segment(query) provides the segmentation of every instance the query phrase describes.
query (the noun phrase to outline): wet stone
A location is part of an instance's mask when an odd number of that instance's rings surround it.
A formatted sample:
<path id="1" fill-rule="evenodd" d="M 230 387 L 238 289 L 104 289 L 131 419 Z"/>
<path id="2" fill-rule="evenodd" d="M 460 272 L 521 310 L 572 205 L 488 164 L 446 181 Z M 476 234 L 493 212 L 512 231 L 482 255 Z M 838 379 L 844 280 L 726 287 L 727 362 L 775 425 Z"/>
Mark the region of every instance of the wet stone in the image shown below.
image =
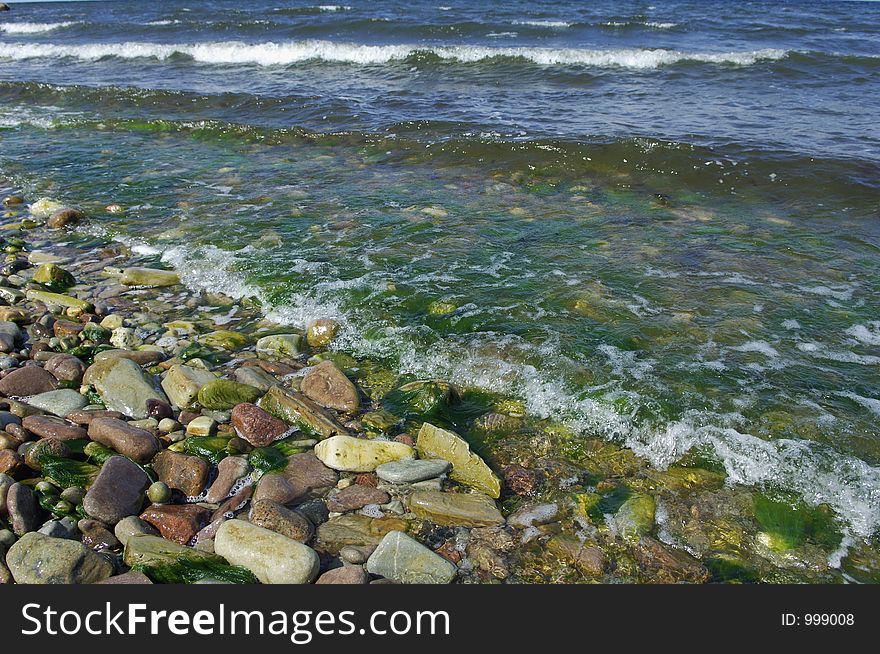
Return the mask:
<path id="1" fill-rule="evenodd" d="M 134 427 L 122 420 L 111 418 L 95 418 L 89 423 L 88 436 L 94 441 L 111 448 L 117 452 L 140 463 L 148 463 L 161 448 L 160 443 L 152 433 L 146 430 Z"/>
<path id="2" fill-rule="evenodd" d="M 141 519 L 157 528 L 163 537 L 182 545 L 188 543 L 208 522 L 210 515 L 210 511 L 195 504 L 185 504 L 183 505 L 155 505 L 150 507 L 140 515 Z"/>
<path id="3" fill-rule="evenodd" d="M 62 441 L 89 438 L 86 430 L 81 427 L 71 424 L 65 420 L 57 417 L 36 415 L 32 415 L 24 418 L 21 425 L 30 432 L 41 438 L 49 438 Z"/>
<path id="4" fill-rule="evenodd" d="M 255 500 L 252 504 L 249 516 L 249 522 L 283 535 L 287 537 L 304 543 L 310 540 L 314 532 L 314 528 L 311 522 L 301 514 L 278 503 L 270 500 Z"/>
<path id="5" fill-rule="evenodd" d="M 390 501 L 390 496 L 385 492 L 381 490 L 367 486 L 355 484 L 341 490 L 329 496 L 326 502 L 328 509 L 332 512 L 337 512 L 341 513 L 356 510 L 371 504 L 381 505 Z"/>
<path id="6" fill-rule="evenodd" d="M 83 502 L 83 507 L 90 516 L 110 525 L 114 525 L 127 516 L 137 515 L 143 505 L 145 492 L 150 483 L 150 479 L 142 469 L 124 456 L 112 456 L 104 463 L 99 474 L 85 496 Z"/>
<path id="7" fill-rule="evenodd" d="M 195 497 L 201 494 L 205 487 L 210 469 L 208 463 L 199 457 L 163 450 L 152 460 L 152 466 L 160 480 L 164 482 L 171 488 L 179 490 L 189 497 Z"/>

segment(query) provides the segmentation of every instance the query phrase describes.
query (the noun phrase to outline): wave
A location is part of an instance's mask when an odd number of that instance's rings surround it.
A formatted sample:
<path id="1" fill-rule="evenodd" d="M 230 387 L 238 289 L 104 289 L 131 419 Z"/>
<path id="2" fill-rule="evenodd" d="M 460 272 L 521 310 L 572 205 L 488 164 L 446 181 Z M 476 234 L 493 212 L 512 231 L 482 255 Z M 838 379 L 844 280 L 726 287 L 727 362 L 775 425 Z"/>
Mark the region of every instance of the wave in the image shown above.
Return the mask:
<path id="1" fill-rule="evenodd" d="M 0 24 L 0 32 L 4 32 L 8 34 L 35 34 L 47 32 L 79 24 L 79 21 L 64 21 L 66 22 L 44 23 L 35 23 L 25 22 Z"/>
<path id="2" fill-rule="evenodd" d="M 520 25 L 537 27 L 556 28 L 567 28 L 572 26 L 572 23 L 564 21 L 542 20 L 518 20 L 513 22 L 514 25 Z"/>
<path id="3" fill-rule="evenodd" d="M 190 44 L 166 44 L 139 42 L 74 45 L 44 44 L 0 44 L 0 59 L 19 60 L 46 58 L 74 58 L 90 62 L 106 58 L 166 60 L 176 56 L 187 56 L 200 63 L 219 64 L 249 64 L 263 66 L 283 66 L 310 61 L 317 61 L 363 65 L 373 65 L 404 61 L 421 55 L 463 63 L 472 63 L 500 59 L 524 60 L 543 66 L 574 65 L 607 68 L 649 69 L 689 62 L 741 66 L 782 59 L 790 54 L 789 50 L 769 49 L 709 53 L 687 52 L 664 49 L 619 49 L 603 50 L 576 48 L 504 47 L 464 45 L 428 46 L 402 44 L 394 45 L 368 45 L 317 40 L 281 43 L 268 42 L 257 44 L 233 41 Z"/>

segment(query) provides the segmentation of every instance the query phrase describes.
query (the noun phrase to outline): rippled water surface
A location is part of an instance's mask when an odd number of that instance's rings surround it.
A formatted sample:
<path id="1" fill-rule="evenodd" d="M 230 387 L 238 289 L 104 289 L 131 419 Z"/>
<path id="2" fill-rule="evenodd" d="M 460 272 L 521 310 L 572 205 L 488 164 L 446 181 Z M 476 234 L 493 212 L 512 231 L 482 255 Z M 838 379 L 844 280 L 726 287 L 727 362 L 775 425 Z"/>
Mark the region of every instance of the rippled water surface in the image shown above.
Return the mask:
<path id="1" fill-rule="evenodd" d="M 625 443 L 660 467 L 696 448 L 712 453 L 733 480 L 796 491 L 812 504 L 828 503 L 852 533 L 868 537 L 880 523 L 880 180 L 880 7 L 868 2 L 505 2 L 483 7 L 450 0 L 446 4 L 382 2 L 320 7 L 288 2 L 27 3 L 0 17 L 0 179 L 5 186 L 90 207 L 96 216 L 80 237 L 115 236 L 178 268 L 191 286 L 260 298 L 272 319 L 299 325 L 310 318 L 333 315 L 346 326 L 341 349 L 386 360 L 411 375 L 448 378 L 522 398 L 532 412 Z M 123 217 L 99 209 L 112 201 L 130 208 Z"/>

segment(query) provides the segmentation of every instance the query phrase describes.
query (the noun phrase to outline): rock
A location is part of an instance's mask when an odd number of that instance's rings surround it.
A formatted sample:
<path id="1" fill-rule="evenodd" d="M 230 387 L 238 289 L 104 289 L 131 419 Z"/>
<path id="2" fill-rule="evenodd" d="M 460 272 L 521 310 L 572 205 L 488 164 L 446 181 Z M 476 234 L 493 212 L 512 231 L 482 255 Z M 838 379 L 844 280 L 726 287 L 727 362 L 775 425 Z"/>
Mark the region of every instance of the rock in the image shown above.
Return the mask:
<path id="1" fill-rule="evenodd" d="M 391 517 L 375 518 L 355 513 L 351 513 L 332 518 L 318 527 L 316 534 L 316 549 L 335 556 L 342 548 L 349 546 L 360 547 L 376 546 L 386 534 L 392 531 L 406 531 L 407 523 L 403 520 Z"/>
<path id="2" fill-rule="evenodd" d="M 173 405 L 182 409 L 187 409 L 194 404 L 203 386 L 217 379 L 215 374 L 207 370 L 176 364 L 169 369 L 162 381 L 162 388 Z"/>
<path id="3" fill-rule="evenodd" d="M 36 496 L 31 488 L 20 483 L 15 483 L 8 487 L 6 495 L 6 507 L 13 532 L 19 536 L 37 529 L 40 525 L 39 515 L 40 511 Z"/>
<path id="4" fill-rule="evenodd" d="M 550 539 L 547 546 L 548 551 L 563 561 L 572 565 L 583 574 L 590 576 L 599 576 L 603 574 L 605 565 L 605 556 L 601 548 L 583 543 L 574 536 L 557 536 Z"/>
<path id="5" fill-rule="evenodd" d="M 204 385 L 198 392 L 198 401 L 203 407 L 214 410 L 228 410 L 242 403 L 253 403 L 263 394 L 260 390 L 254 387 L 228 380 L 215 379 Z"/>
<path id="6" fill-rule="evenodd" d="M 85 219 L 85 214 L 77 210 L 69 208 L 63 208 L 52 214 L 47 220 L 46 224 L 49 229 L 60 229 L 77 223 Z"/>
<path id="7" fill-rule="evenodd" d="M 153 583 L 144 573 L 134 571 L 130 571 L 122 574 L 113 576 L 95 583 L 101 584 L 122 585 L 148 585 Z"/>
<path id="8" fill-rule="evenodd" d="M 240 437 L 257 447 L 261 447 L 269 445 L 276 440 L 283 438 L 290 428 L 282 421 L 269 414 L 254 404 L 248 403 L 241 403 L 234 407 L 231 414 L 231 423 Z"/>
<path id="9" fill-rule="evenodd" d="M 4 449 L 0 451 L 0 474 L 9 475 L 16 475 L 21 469 L 24 464 L 23 457 L 13 450 L 8 449 Z"/>
<path id="10" fill-rule="evenodd" d="M 59 338 L 72 337 L 78 337 L 83 329 L 83 325 L 80 323 L 67 320 L 58 320 L 56 319 L 52 327 L 54 335 Z"/>
<path id="11" fill-rule="evenodd" d="M 457 567 L 403 532 L 393 531 L 385 536 L 368 559 L 366 567 L 369 572 L 400 583 L 415 584 L 443 584 L 450 583 L 457 573 Z"/>
<path id="12" fill-rule="evenodd" d="M 90 423 L 88 429 L 88 436 L 94 441 L 111 448 L 120 454 L 128 457 L 139 463 L 149 463 L 161 449 L 161 445 L 157 438 L 149 431 L 134 427 L 122 420 L 111 418 L 93 418 Z"/>
<path id="13" fill-rule="evenodd" d="M 206 486 L 209 470 L 209 466 L 207 462 L 199 457 L 182 454 L 163 449 L 153 460 L 152 466 L 158 477 L 170 487 L 179 490 L 189 497 L 199 496 Z"/>
<path id="14" fill-rule="evenodd" d="M 357 389 L 354 385 L 336 366 L 332 361 L 325 361 L 310 369 L 302 379 L 300 390 L 307 397 L 323 407 L 337 410 L 346 413 L 356 413 L 360 407 L 360 401 Z"/>
<path id="15" fill-rule="evenodd" d="M 4 204 L 7 206 L 11 206 L 17 204 L 22 204 L 14 200 L 20 200 L 19 196 L 10 196 L 4 199 Z M 0 3 L 0 11 L 10 11 L 10 7 L 4 3 Z"/>
<path id="16" fill-rule="evenodd" d="M 205 335 L 200 338 L 200 342 L 206 345 L 219 348 L 230 351 L 234 351 L 242 348 L 248 344 L 248 338 L 243 334 L 229 330 L 218 330 Z"/>
<path id="17" fill-rule="evenodd" d="M 42 439 L 26 449 L 24 459 L 27 466 L 33 470 L 41 470 L 42 466 L 41 461 L 45 455 L 49 455 L 61 458 L 67 458 L 70 454 L 70 450 L 63 442 L 57 439 Z"/>
<path id="18" fill-rule="evenodd" d="M 199 416 L 189 421 L 186 425 L 186 432 L 188 435 L 199 436 L 210 436 L 216 431 L 216 421 L 207 416 Z"/>
<path id="19" fill-rule="evenodd" d="M 449 462 L 439 459 L 411 459 L 386 463 L 376 467 L 376 474 L 384 481 L 395 484 L 408 484 L 438 477 L 448 471 L 451 466 Z"/>
<path id="20" fill-rule="evenodd" d="M 110 344 L 123 350 L 132 350 L 143 344 L 142 340 L 134 329 L 126 327 L 119 327 L 111 331 Z"/>
<path id="21" fill-rule="evenodd" d="M 79 531 L 76 520 L 69 516 L 67 516 L 59 520 L 50 520 L 44 523 L 37 532 L 47 536 L 58 538 L 65 538 L 69 539 L 80 540 L 82 535 Z"/>
<path id="22" fill-rule="evenodd" d="M 415 458 L 415 452 L 413 448 L 405 444 L 389 441 L 360 439 L 342 435 L 331 437 L 319 443 L 315 448 L 314 453 L 324 464 L 333 469 L 354 472 L 371 472 L 379 465 L 397 460 Z"/>
<path id="23" fill-rule="evenodd" d="M 256 366 L 244 366 L 237 369 L 234 373 L 235 380 L 241 383 L 250 385 L 264 392 L 274 385 L 278 383 L 278 380 L 270 374 Z"/>
<path id="24" fill-rule="evenodd" d="M 34 272 L 32 280 L 49 288 L 49 290 L 57 292 L 63 291 L 76 284 L 76 280 L 72 274 L 54 263 L 43 263 L 38 266 Z"/>
<path id="25" fill-rule="evenodd" d="M 538 492 L 542 484 L 543 478 L 540 472 L 528 469 L 518 464 L 512 464 L 505 467 L 502 471 L 505 487 L 516 495 L 525 496 L 533 496 Z"/>
<path id="26" fill-rule="evenodd" d="M 144 494 L 151 481 L 140 467 L 124 456 L 113 456 L 105 461 L 97 477 L 83 499 L 83 507 L 90 516 L 106 524 L 114 525 L 124 518 L 135 515 L 139 512 L 144 502 Z"/>
<path id="27" fill-rule="evenodd" d="M 263 337 L 258 340 L 256 344 L 256 352 L 282 358 L 287 357 L 296 357 L 300 352 L 300 347 L 302 340 L 301 334 L 277 334 Z"/>
<path id="28" fill-rule="evenodd" d="M 48 306 L 58 306 L 80 310 L 85 312 L 89 311 L 94 307 L 88 302 L 68 295 L 44 291 L 32 290 L 26 291 L 26 298 L 33 301 L 40 302 Z"/>
<path id="29" fill-rule="evenodd" d="M 311 522 L 298 512 L 289 509 L 277 502 L 270 500 L 263 499 L 253 501 L 251 507 L 249 515 L 249 521 L 254 524 L 298 541 L 305 543 L 310 540 L 314 532 L 314 528 Z"/>
<path id="30" fill-rule="evenodd" d="M 257 403 L 259 407 L 288 424 L 294 426 L 306 434 L 322 438 L 327 438 L 335 434 L 347 435 L 348 431 L 340 424 L 332 414 L 309 399 L 299 392 L 284 389 L 279 386 L 272 386 Z"/>
<path id="31" fill-rule="evenodd" d="M 42 416 L 34 415 L 32 416 L 26 416 L 21 422 L 22 426 L 30 432 L 42 438 L 54 438 L 61 441 L 65 441 L 88 438 L 86 430 L 54 416 Z"/>
<path id="32" fill-rule="evenodd" d="M 176 285 L 180 283 L 179 277 L 176 272 L 171 271 L 138 267 L 131 267 L 123 270 L 122 274 L 119 281 L 122 285 L 129 286 L 143 286 L 160 287 Z"/>
<path id="33" fill-rule="evenodd" d="M 661 583 L 705 583 L 709 578 L 709 572 L 699 561 L 683 551 L 671 549 L 653 538 L 642 536 L 633 550 L 636 559 L 642 568 L 651 571 L 654 575 L 653 581 Z"/>
<path id="34" fill-rule="evenodd" d="M 302 489 L 302 493 L 335 486 L 338 479 L 336 472 L 326 466 L 310 451 L 289 456 L 285 467 L 281 472 L 295 489 Z"/>
<path id="35" fill-rule="evenodd" d="M 300 542 L 277 533 L 238 519 L 233 519 L 223 523 L 218 530 L 214 542 L 215 552 L 234 565 L 238 565 L 248 568 L 262 583 L 277 584 L 300 584 L 312 582 L 317 576 L 319 568 L 319 559 L 315 551 Z"/>
<path id="36" fill-rule="evenodd" d="M 185 546 L 209 521 L 211 511 L 195 504 L 183 504 L 181 505 L 154 505 L 148 508 L 140 515 L 140 519 L 156 527 L 164 538 Z"/>
<path id="37" fill-rule="evenodd" d="M 163 360 L 165 357 L 162 352 L 155 350 L 135 350 L 114 349 L 98 352 L 93 359 L 96 363 L 103 362 L 113 359 L 128 359 L 139 365 L 151 365 Z"/>
<path id="38" fill-rule="evenodd" d="M 163 392 L 156 389 L 154 377 L 146 372 L 134 361 L 124 358 L 110 358 L 94 362 L 87 370 L 84 376 L 84 383 L 94 386 L 108 409 L 119 411 L 131 418 L 142 419 L 147 417 L 146 402 L 150 399 L 168 402 Z"/>
<path id="39" fill-rule="evenodd" d="M 312 348 L 320 348 L 328 346 L 336 336 L 339 327 L 337 322 L 331 319 L 316 319 L 308 324 L 306 335 L 308 345 Z"/>
<path id="40" fill-rule="evenodd" d="M 419 516 L 427 518 L 437 524 L 449 526 L 466 526 L 477 527 L 503 524 L 505 521 L 492 499 L 483 493 L 449 493 L 419 490 L 412 493 L 409 499 L 409 507 L 412 512 Z"/>
<path id="41" fill-rule="evenodd" d="M 66 420 L 73 422 L 79 425 L 88 425 L 93 419 L 102 417 L 122 419 L 124 416 L 121 412 L 102 410 L 79 410 L 68 413 L 65 417 Z"/>
<path id="42" fill-rule="evenodd" d="M 115 536 L 101 523 L 96 520 L 88 519 L 83 519 L 78 522 L 77 527 L 81 533 L 81 542 L 90 549 L 95 551 L 99 551 L 118 548 L 121 544 Z"/>
<path id="43" fill-rule="evenodd" d="M 342 548 L 341 548 L 338 555 L 344 562 L 355 565 L 360 565 L 365 564 L 368 557 L 375 549 L 375 547 L 363 547 L 347 546 Z"/>
<path id="44" fill-rule="evenodd" d="M 0 323 L 0 352 L 9 353 L 14 351 L 17 345 L 22 339 L 21 331 L 17 325 L 13 322 L 8 320 L 2 320 Z"/>
<path id="45" fill-rule="evenodd" d="M 218 472 L 217 477 L 211 486 L 206 496 L 205 500 L 210 503 L 219 503 L 226 499 L 238 481 L 248 475 L 251 469 L 246 457 L 240 456 L 227 456 L 218 465 Z"/>
<path id="46" fill-rule="evenodd" d="M 0 380 L 0 394 L 9 397 L 27 397 L 54 390 L 57 386 L 57 379 L 40 366 L 29 365 L 13 370 Z"/>
<path id="47" fill-rule="evenodd" d="M 349 511 L 356 510 L 370 504 L 382 505 L 390 502 L 390 496 L 385 492 L 376 488 L 355 484 L 343 489 L 332 495 L 328 498 L 326 503 L 329 510 L 333 512 L 343 513 Z"/>
<path id="48" fill-rule="evenodd" d="M 327 571 L 320 576 L 315 583 L 320 584 L 362 585 L 367 584 L 369 579 L 367 573 L 361 565 L 346 565 L 341 567 L 332 569 Z"/>
<path id="49" fill-rule="evenodd" d="M 426 422 L 419 431 L 416 446 L 421 459 L 442 459 L 450 462 L 452 466 L 450 477 L 454 480 L 472 487 L 494 498 L 500 497 L 501 483 L 498 477 L 479 456 L 472 452 L 468 443 L 455 433 L 441 429 Z"/>
<path id="50" fill-rule="evenodd" d="M 114 534 L 124 548 L 127 544 L 129 539 L 135 536 L 147 535 L 154 536 L 159 536 L 158 530 L 135 515 L 131 515 L 120 520 L 114 527 Z"/>
<path id="51" fill-rule="evenodd" d="M 626 540 L 638 540 L 640 536 L 650 533 L 653 528 L 654 524 L 656 506 L 654 498 L 650 495 L 636 493 L 629 497 L 620 507 L 614 517 L 614 524 L 619 535 Z"/>
<path id="52" fill-rule="evenodd" d="M 131 568 L 140 565 L 148 566 L 173 564 L 181 560 L 199 562 L 211 561 L 215 562 L 221 560 L 217 556 L 191 548 L 186 547 L 177 543 L 158 536 L 144 535 L 132 535 L 126 542 L 123 558 L 124 563 Z"/>
<path id="53" fill-rule="evenodd" d="M 38 394 L 31 397 L 26 401 L 28 405 L 53 414 L 60 417 L 63 417 L 72 412 L 83 408 L 89 404 L 88 399 L 73 389 L 60 389 Z"/>
<path id="54" fill-rule="evenodd" d="M 302 497 L 309 489 L 293 485 L 287 478 L 280 474 L 264 474 L 259 481 L 253 495 L 254 501 L 264 500 L 271 500 L 283 504 L 288 504 Z"/>
<path id="55" fill-rule="evenodd" d="M 43 368 L 60 381 L 66 381 L 76 383 L 80 383 L 86 368 L 85 364 L 78 358 L 74 356 L 66 354 L 56 354 L 46 361 Z"/>
<path id="56" fill-rule="evenodd" d="M 107 559 L 85 547 L 82 543 L 67 539 L 54 538 L 34 532 L 23 535 L 7 552 L 6 562 L 16 582 L 22 584 L 86 584 L 98 582 L 111 576 L 113 572 L 113 566 Z"/>
<path id="57" fill-rule="evenodd" d="M 507 521 L 510 526 L 521 529 L 526 529 L 533 526 L 547 524 L 557 520 L 559 513 L 559 506 L 555 503 L 546 503 L 544 504 L 531 504 L 522 507 L 509 516 L 508 515 Z"/>

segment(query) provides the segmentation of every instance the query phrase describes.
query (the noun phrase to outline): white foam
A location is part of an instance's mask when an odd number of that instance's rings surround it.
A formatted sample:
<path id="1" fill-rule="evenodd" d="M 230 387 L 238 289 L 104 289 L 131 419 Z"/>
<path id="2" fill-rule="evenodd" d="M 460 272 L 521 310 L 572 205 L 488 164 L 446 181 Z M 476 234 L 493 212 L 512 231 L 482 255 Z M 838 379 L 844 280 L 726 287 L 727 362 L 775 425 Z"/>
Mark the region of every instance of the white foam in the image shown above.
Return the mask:
<path id="1" fill-rule="evenodd" d="M 47 32 L 79 24 L 79 21 L 64 21 L 66 22 L 44 23 L 33 23 L 29 22 L 11 23 L 0 24 L 0 32 L 4 32 L 8 34 L 35 34 Z"/>
<path id="2" fill-rule="evenodd" d="M 878 416 L 880 416 L 880 400 L 877 399 L 864 397 L 851 392 L 838 392 L 837 394 L 841 396 L 846 397 L 856 402 L 869 410 Z"/>
<path id="3" fill-rule="evenodd" d="M 551 28 L 566 28 L 571 27 L 571 23 L 564 21 L 540 20 L 521 20 L 517 21 L 513 21 L 513 24 L 518 25 Z"/>
<path id="4" fill-rule="evenodd" d="M 855 325 L 847 329 L 845 333 L 861 343 L 869 345 L 880 345 L 880 321 L 873 321 L 865 325 Z"/>
<path id="5" fill-rule="evenodd" d="M 730 348 L 735 351 L 744 352 L 753 352 L 762 354 L 770 358 L 776 358 L 780 356 L 778 351 L 765 341 L 759 340 L 753 340 L 738 346 Z"/>
<path id="6" fill-rule="evenodd" d="M 286 66 L 308 61 L 321 61 L 362 65 L 374 65 L 400 61 L 417 54 L 428 53 L 447 60 L 470 63 L 501 57 L 518 57 L 544 66 L 565 65 L 650 69 L 682 62 L 694 62 L 746 66 L 760 61 L 781 59 L 789 54 L 786 50 L 770 49 L 709 53 L 687 52 L 663 49 L 623 49 L 603 50 L 571 48 L 506 47 L 463 45 L 433 46 L 405 45 L 371 45 L 311 40 L 280 43 L 271 42 L 256 44 L 231 41 L 191 44 L 167 44 L 136 42 L 68 45 L 50 44 L 0 44 L 0 59 L 19 60 L 42 58 L 73 58 L 88 61 L 96 61 L 107 57 L 166 60 L 174 55 L 186 55 L 199 62 L 213 64 L 250 64 L 264 66 Z"/>

